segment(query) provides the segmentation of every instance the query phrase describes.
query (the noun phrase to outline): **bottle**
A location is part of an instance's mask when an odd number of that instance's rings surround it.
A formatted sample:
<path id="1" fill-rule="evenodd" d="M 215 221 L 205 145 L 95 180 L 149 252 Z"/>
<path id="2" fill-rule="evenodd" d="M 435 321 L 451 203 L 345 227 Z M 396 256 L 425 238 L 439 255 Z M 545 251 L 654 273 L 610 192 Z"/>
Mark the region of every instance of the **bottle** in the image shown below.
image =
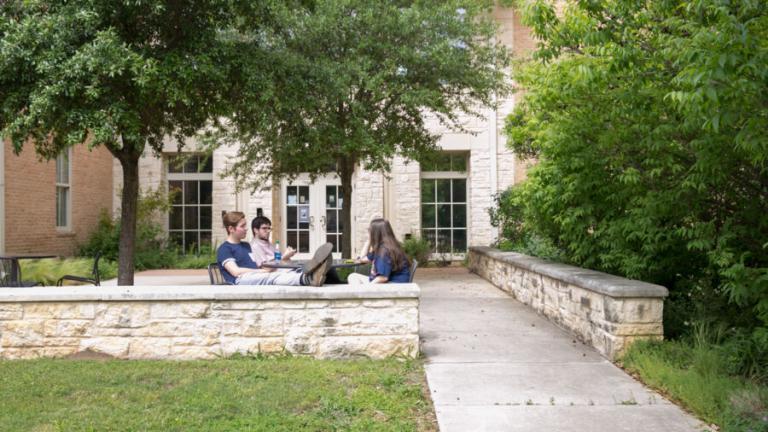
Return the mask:
<path id="1" fill-rule="evenodd" d="M 280 249 L 280 244 L 278 239 L 275 243 L 275 247 L 276 249 L 274 253 L 274 260 L 277 261 L 281 261 L 282 255 Z"/>

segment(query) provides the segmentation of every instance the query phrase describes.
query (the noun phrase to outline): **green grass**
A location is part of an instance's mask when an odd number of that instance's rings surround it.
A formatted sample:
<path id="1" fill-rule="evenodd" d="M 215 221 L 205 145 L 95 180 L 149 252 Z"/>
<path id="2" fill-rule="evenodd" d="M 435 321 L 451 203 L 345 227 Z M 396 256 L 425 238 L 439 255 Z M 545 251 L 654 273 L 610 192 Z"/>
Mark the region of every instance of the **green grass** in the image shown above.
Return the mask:
<path id="1" fill-rule="evenodd" d="M 715 345 L 703 343 L 692 343 L 677 341 L 654 342 L 650 341 L 639 341 L 632 345 L 622 360 L 623 366 L 628 370 L 635 373 L 645 382 L 681 404 L 703 420 L 718 425 L 721 431 L 749 431 L 753 432 L 768 431 L 768 388 L 756 382 L 729 374 L 729 360 Z"/>
<path id="2" fill-rule="evenodd" d="M 243 431 L 314 431 L 337 430 L 362 431 L 436 431 L 430 404 L 424 389 L 423 370 L 420 362 L 391 360 L 322 361 L 296 357 L 246 358 L 188 362 L 156 361 L 44 360 L 0 362 L 0 431 Z"/>

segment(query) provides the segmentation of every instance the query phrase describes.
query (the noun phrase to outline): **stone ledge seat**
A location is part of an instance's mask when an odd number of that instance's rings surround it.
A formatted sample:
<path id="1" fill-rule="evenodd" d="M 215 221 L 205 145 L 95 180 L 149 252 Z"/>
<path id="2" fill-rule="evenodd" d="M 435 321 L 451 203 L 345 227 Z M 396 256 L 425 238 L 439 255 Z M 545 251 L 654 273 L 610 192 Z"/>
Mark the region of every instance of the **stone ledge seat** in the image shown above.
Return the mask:
<path id="1" fill-rule="evenodd" d="M 639 339 L 663 339 L 663 303 L 668 294 L 667 287 L 564 264 L 556 263 L 514 252 L 504 252 L 488 247 L 471 247 L 469 253 L 469 266 L 471 270 L 590 345 L 611 361 L 618 359 L 632 342 Z"/>
<path id="2" fill-rule="evenodd" d="M 136 359 L 201 359 L 223 357 L 235 354 L 284 352 L 321 358 L 417 356 L 419 344 L 419 286 L 411 283 L 374 286 L 331 285 L 320 287 L 269 286 L 85 286 L 18 288 L 0 288 L 0 358 L 10 359 L 71 356 L 83 352 L 92 352 L 117 358 Z"/>

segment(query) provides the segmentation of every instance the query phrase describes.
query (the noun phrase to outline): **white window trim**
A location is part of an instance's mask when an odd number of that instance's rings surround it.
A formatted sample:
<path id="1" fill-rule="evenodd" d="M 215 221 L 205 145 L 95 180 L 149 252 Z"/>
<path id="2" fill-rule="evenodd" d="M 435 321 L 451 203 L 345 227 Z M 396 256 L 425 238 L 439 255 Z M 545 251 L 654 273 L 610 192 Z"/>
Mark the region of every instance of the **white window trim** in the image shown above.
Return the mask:
<path id="1" fill-rule="evenodd" d="M 57 175 L 55 186 L 56 190 L 56 220 L 55 222 L 57 231 L 68 233 L 72 231 L 72 199 L 73 195 L 72 190 L 72 148 L 70 147 L 65 150 L 67 159 L 67 183 L 60 183 Z M 67 196 L 65 213 L 66 221 L 66 225 L 58 225 L 58 215 L 59 211 L 58 194 L 58 188 L 67 188 Z M 58 175 L 58 170 L 59 158 L 63 152 L 56 158 L 56 170 Z"/>
<path id="2" fill-rule="evenodd" d="M 423 171 L 421 174 L 421 179 L 431 180 L 438 179 L 469 179 L 468 172 L 440 171 Z M 460 261 L 466 258 L 466 253 L 442 253 L 436 252 L 429 255 L 431 260 L 439 260 L 446 258 L 451 261 Z M 467 247 L 469 247 L 470 219 L 469 181 L 467 181 L 466 201 L 464 203 L 466 207 L 466 227 L 465 227 L 467 238 Z M 429 230 L 437 228 L 422 228 L 420 219 L 419 224 L 420 233 L 423 237 L 423 230 L 427 229 Z M 419 209 L 423 204 L 419 198 Z M 421 219 L 421 210 L 418 211 Z M 452 200 L 449 204 L 453 204 Z M 449 229 L 454 231 L 454 228 Z"/>
<path id="3" fill-rule="evenodd" d="M 213 172 L 180 173 L 171 173 L 168 165 L 170 160 L 165 159 L 165 172 L 167 176 L 165 184 L 166 189 L 166 193 L 170 192 L 170 181 L 213 181 L 214 179 Z M 198 229 L 192 229 L 172 230 L 175 232 L 181 231 L 182 233 L 191 232 L 197 232 L 199 237 L 201 231 L 209 231 L 200 228 L 198 224 Z M 196 207 L 203 206 L 210 206 L 207 204 L 186 204 L 182 202 L 181 207 L 183 208 L 195 206 Z M 166 217 L 166 222 L 167 226 L 166 233 L 171 234 L 170 224 L 168 222 L 168 217 Z M 212 219 L 211 234 L 213 240 L 214 219 Z M 172 206 L 179 206 L 177 203 Z"/>

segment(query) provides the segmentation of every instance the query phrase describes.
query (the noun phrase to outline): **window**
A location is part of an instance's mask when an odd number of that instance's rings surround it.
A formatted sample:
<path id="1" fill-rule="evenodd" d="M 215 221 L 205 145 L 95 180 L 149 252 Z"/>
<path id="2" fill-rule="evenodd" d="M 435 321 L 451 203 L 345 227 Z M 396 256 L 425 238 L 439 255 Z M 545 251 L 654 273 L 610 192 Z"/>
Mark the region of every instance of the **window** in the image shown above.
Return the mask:
<path id="1" fill-rule="evenodd" d="M 70 229 L 71 190 L 70 177 L 71 172 L 70 159 L 71 149 L 66 149 L 59 154 L 56 159 L 56 228 Z"/>
<path id="2" fill-rule="evenodd" d="M 324 222 L 326 226 L 326 241 L 334 245 L 332 252 L 339 253 L 342 251 L 343 236 L 342 210 L 343 204 L 343 193 L 341 185 L 326 185 L 325 200 L 326 198 L 325 211 L 326 213 Z"/>
<path id="3" fill-rule="evenodd" d="M 421 181 L 421 226 L 422 236 L 431 243 L 434 253 L 453 255 L 467 253 L 467 153 L 447 153 L 442 153 L 437 159 L 426 163 L 422 166 Z"/>
<path id="4" fill-rule="evenodd" d="M 203 155 L 186 155 L 168 158 L 168 189 L 173 197 L 171 210 L 168 217 L 169 235 L 170 240 L 187 252 L 199 253 L 200 246 L 211 245 L 212 213 L 212 157 Z"/>

